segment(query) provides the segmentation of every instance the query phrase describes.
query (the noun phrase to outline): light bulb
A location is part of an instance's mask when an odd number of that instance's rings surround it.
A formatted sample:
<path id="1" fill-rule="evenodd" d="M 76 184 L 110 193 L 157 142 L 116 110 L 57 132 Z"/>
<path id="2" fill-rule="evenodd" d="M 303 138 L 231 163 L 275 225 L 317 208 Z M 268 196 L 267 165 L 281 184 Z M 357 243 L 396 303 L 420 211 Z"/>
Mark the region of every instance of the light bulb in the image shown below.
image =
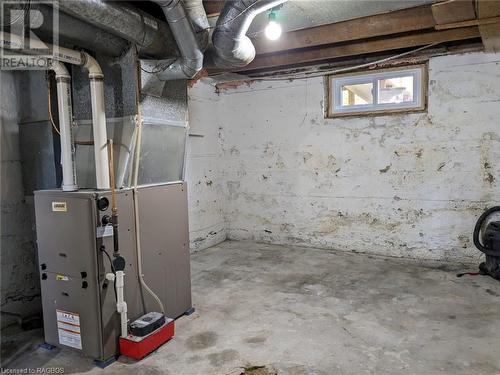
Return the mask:
<path id="1" fill-rule="evenodd" d="M 268 39 L 273 40 L 278 40 L 281 35 L 282 30 L 280 24 L 274 21 L 270 21 L 266 27 L 265 30 L 265 34 Z"/>

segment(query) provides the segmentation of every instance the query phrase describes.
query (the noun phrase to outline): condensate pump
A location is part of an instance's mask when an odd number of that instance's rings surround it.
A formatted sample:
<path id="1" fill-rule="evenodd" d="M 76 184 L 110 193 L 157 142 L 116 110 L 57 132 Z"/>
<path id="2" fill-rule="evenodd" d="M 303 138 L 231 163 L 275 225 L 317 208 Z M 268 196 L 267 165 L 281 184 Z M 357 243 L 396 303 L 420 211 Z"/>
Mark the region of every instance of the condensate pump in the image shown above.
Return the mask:
<path id="1" fill-rule="evenodd" d="M 488 275 L 500 281 L 500 221 L 490 221 L 482 231 L 482 229 L 487 219 L 495 212 L 500 212 L 500 206 L 494 206 L 483 213 L 479 218 L 474 228 L 473 239 L 475 245 L 479 250 L 485 254 L 486 258 L 485 262 L 481 263 L 479 267 L 481 274 Z"/>
<path id="2" fill-rule="evenodd" d="M 157 312 L 151 312 L 137 319 L 129 325 L 129 333 L 120 337 L 119 342 L 121 354 L 134 359 L 139 360 L 143 358 L 174 337 L 175 323 L 173 319 L 167 318 L 162 314 Z"/>

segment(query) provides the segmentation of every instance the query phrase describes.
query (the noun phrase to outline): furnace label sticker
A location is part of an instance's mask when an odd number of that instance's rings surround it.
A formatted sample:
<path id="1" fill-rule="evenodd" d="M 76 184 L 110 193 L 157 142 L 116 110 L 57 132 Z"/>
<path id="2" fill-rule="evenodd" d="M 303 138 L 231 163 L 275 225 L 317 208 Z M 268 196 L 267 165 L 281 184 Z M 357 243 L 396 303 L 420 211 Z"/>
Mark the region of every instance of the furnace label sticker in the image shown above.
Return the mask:
<path id="1" fill-rule="evenodd" d="M 79 314 L 74 313 L 61 310 L 56 310 L 59 342 L 60 344 L 82 350 L 82 346 Z"/>
<path id="2" fill-rule="evenodd" d="M 112 225 L 107 225 L 105 226 L 101 226 L 97 227 L 96 233 L 96 237 L 98 238 L 102 238 L 106 237 L 113 236 L 113 229 Z"/>
<path id="3" fill-rule="evenodd" d="M 67 203 L 65 202 L 52 202 L 52 211 L 55 212 L 67 212 Z"/>

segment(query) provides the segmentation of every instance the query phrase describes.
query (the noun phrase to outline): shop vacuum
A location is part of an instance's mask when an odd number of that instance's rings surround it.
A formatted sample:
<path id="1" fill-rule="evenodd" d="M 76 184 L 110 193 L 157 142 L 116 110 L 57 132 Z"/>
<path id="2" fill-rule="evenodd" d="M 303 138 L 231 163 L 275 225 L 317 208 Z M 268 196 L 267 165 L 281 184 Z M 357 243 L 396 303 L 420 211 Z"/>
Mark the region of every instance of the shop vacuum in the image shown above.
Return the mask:
<path id="1" fill-rule="evenodd" d="M 485 254 L 485 262 L 482 262 L 479 267 L 479 274 L 484 275 L 488 275 L 500 281 L 500 221 L 491 220 L 487 223 L 487 219 L 496 212 L 500 212 L 500 206 L 494 206 L 485 211 L 478 219 L 473 232 L 473 240 L 474 244 L 479 250 Z"/>

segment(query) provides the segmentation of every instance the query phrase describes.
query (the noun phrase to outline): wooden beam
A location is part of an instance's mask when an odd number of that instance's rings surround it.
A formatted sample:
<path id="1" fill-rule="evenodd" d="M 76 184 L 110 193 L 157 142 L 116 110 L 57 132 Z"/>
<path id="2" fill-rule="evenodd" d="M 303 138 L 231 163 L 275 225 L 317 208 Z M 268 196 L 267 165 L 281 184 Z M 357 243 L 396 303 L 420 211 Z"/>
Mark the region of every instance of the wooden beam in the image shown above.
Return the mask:
<path id="1" fill-rule="evenodd" d="M 207 1 L 203 1 L 204 8 L 208 17 L 211 17 L 219 15 L 219 14 L 222 9 L 224 5 L 225 1 L 211 0 L 205 0 Z"/>
<path id="2" fill-rule="evenodd" d="M 489 52 L 493 52 L 500 53 L 500 24 L 496 23 L 497 24 L 480 25 L 479 28 L 485 50 L 485 51 Z M 477 0 L 477 4 L 478 16 L 479 19 L 490 18 L 500 16 L 500 1 L 482 0 Z"/>
<path id="3" fill-rule="evenodd" d="M 485 25 L 500 23 L 500 16 L 496 17 L 486 18 L 457 22 L 453 23 L 438 25 L 434 26 L 436 30 L 442 30 L 455 28 L 472 26 Z"/>
<path id="4" fill-rule="evenodd" d="M 476 18 L 475 5 L 473 0 L 450 0 L 434 4 L 431 7 L 433 15 L 437 25 L 444 24 L 448 24 L 463 21 L 471 20 Z"/>
<path id="5" fill-rule="evenodd" d="M 278 42 L 269 41 L 264 37 L 252 39 L 258 54 L 263 54 L 289 50 L 330 44 L 373 37 L 433 28 L 435 23 L 430 6 L 422 6 L 413 8 L 396 11 L 388 13 L 371 16 L 325 25 L 284 33 Z"/>
<path id="6" fill-rule="evenodd" d="M 367 40 L 346 44 L 329 46 L 324 48 L 291 51 L 284 53 L 271 55 L 257 56 L 254 61 L 247 66 L 237 70 L 244 71 L 266 69 L 321 61 L 344 57 L 361 55 L 392 50 L 422 46 L 423 45 L 476 38 L 480 36 L 478 27 L 467 27 L 448 30 L 438 31 L 432 31 L 410 35 L 399 36 L 381 39 Z"/>

